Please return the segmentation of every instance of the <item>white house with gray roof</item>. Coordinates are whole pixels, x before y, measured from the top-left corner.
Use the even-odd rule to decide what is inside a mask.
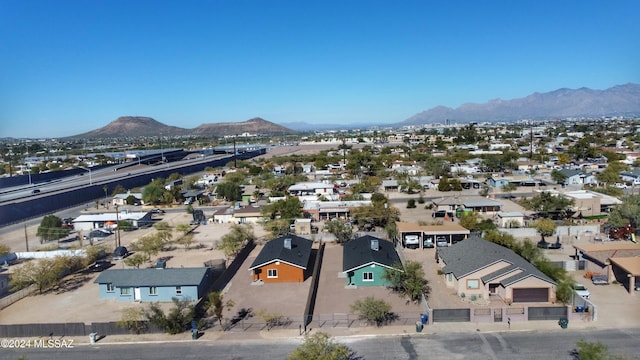
[[[508,303],[515,302],[554,302],[556,298],[556,283],[532,264],[509,249],[478,237],[472,237],[445,248],[438,248],[437,258],[443,273],[446,286],[455,290],[459,296],[469,298],[474,297],[486,299],[497,297]]]

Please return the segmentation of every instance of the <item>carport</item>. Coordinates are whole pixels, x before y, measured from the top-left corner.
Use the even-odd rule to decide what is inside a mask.
[[[470,231],[467,229],[457,224],[437,225],[420,225],[412,223],[402,222],[397,222],[396,227],[398,231],[398,235],[397,239],[405,239],[405,235],[418,235],[420,240],[419,248],[424,249],[425,247],[425,242],[431,242],[431,244],[436,244],[437,240],[444,238],[450,246],[451,245],[468,238]]]
[[[640,257],[618,257],[616,258],[610,258],[609,260],[612,266],[612,270],[615,276],[619,274],[625,275],[621,282],[622,284],[626,284],[628,287],[628,291],[631,295],[635,294],[636,289],[640,289],[640,285],[638,285],[636,278],[640,277]]]

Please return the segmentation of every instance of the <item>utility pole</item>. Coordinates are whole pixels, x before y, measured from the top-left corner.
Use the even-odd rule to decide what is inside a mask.
[[[116,229],[117,233],[116,234],[116,247],[117,247],[121,246],[120,235],[119,216],[118,205],[115,205],[116,215],[116,224],[117,228]]]
[[[26,252],[29,252],[28,235],[27,234],[27,226],[25,222],[24,227],[25,240]]]
[[[236,141],[236,137],[233,138],[234,154],[234,169],[237,169],[237,156]]]

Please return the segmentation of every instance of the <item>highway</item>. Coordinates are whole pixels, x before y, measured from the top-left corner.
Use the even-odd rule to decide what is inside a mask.
[[[0,203],[18,200],[29,197],[36,197],[51,193],[85,186],[111,182],[117,180],[155,172],[159,170],[163,170],[201,163],[206,163],[210,161],[230,156],[228,155],[214,155],[210,156],[177,161],[154,166],[140,165],[125,167],[121,165],[116,165],[84,173],[44,183],[26,185],[19,187],[5,188],[0,190]]]

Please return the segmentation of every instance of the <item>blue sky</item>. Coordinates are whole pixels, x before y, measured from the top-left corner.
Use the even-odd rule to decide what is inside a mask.
[[[150,116],[168,125],[192,128],[204,123],[244,121],[257,116],[276,123],[303,122],[311,123],[362,124],[396,123],[439,104],[455,108],[466,102],[482,103],[495,98],[512,99],[565,87],[603,89],[628,82],[640,83],[640,0],[621,0],[613,2],[581,0],[545,1],[331,1],[256,1],[30,0],[1,0],[0,5],[0,137],[50,137],[69,136],[99,128],[124,115]]]

